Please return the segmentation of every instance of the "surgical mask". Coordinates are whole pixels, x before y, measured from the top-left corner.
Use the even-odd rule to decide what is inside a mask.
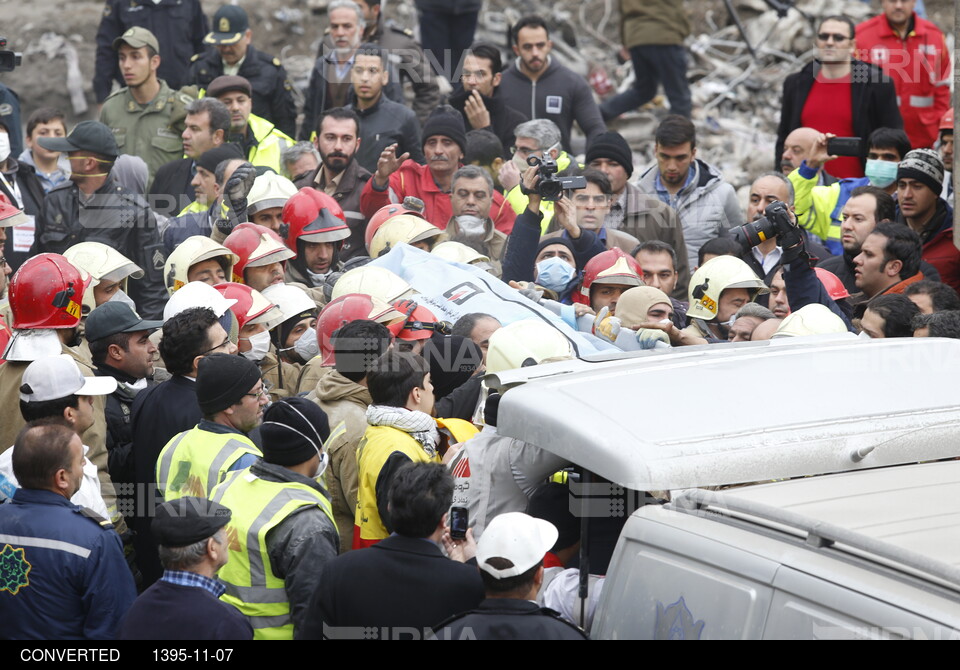
[[[256,363],[261,362],[268,352],[270,344],[270,333],[266,331],[254,334],[248,338],[239,338],[242,340],[246,340],[251,344],[251,349],[241,353],[244,357]]]
[[[562,292],[574,277],[575,269],[568,263],[557,257],[551,257],[537,263],[537,284],[558,293]]]
[[[313,328],[308,328],[295,343],[293,347],[294,350],[305,363],[320,354],[317,338],[316,330]]]
[[[526,161],[527,159],[517,153],[511,159],[522,175],[530,166]]]
[[[321,453],[319,462],[316,470],[311,479],[319,480],[325,471],[328,465],[329,460],[326,453]]]
[[[108,300],[107,302],[111,302],[115,301],[120,302],[129,306],[136,312],[136,306],[134,301],[122,290],[117,290]]]
[[[482,240],[485,236],[486,232],[485,220],[481,218],[471,215],[461,215],[454,218],[461,237],[469,239],[478,239]]]
[[[866,160],[865,175],[869,180],[871,185],[880,188],[885,188],[895,181],[898,167],[898,163],[873,159]]]
[[[4,132],[0,132],[0,163],[5,162],[10,155],[11,149],[10,139],[8,133]]]

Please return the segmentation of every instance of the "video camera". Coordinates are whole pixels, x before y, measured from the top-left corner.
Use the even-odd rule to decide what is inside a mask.
[[[17,52],[11,51],[6,49],[7,43],[7,39],[4,37],[0,37],[0,72],[9,72],[14,70],[17,66],[21,65],[22,59],[22,54]]]
[[[564,190],[576,190],[585,188],[587,184],[586,179],[580,176],[555,177],[558,170],[557,162],[547,155],[542,160],[535,156],[527,158],[527,164],[533,167],[538,167],[539,182],[536,187],[537,194],[545,201],[556,201],[561,199]]]

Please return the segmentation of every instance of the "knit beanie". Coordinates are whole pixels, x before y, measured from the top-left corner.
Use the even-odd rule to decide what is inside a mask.
[[[608,131],[596,136],[589,146],[586,153],[585,162],[588,166],[594,159],[601,158],[615,161],[626,170],[628,178],[632,175],[634,170],[632,152],[628,144],[622,135],[616,132]]]
[[[936,151],[929,149],[916,149],[907,153],[903,160],[899,163],[896,179],[914,179],[924,184],[937,194],[942,191],[945,174],[944,164]]]
[[[284,466],[298,465],[307,461],[322,452],[323,445],[330,433],[328,418],[324,411],[315,403],[302,397],[295,396],[279,400],[270,405],[264,413],[261,428],[262,451],[264,460],[269,463]]]
[[[423,146],[431,136],[441,135],[449,138],[458,144],[462,152],[466,154],[466,132],[463,117],[457,110],[448,105],[441,105],[432,112],[424,124],[421,135]]]
[[[559,244],[568,248],[571,254],[576,260],[576,253],[573,243],[569,238],[561,236],[557,236],[555,237],[546,237],[540,240],[534,258],[538,257],[543,250],[548,247]]]
[[[261,378],[260,370],[256,364],[242,356],[218,353],[205,356],[199,362],[196,383],[197,400],[204,415],[210,416],[240,402],[253,388]]]

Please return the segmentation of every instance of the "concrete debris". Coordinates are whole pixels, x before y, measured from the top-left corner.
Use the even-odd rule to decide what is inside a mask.
[[[80,115],[86,113],[89,108],[84,92],[84,78],[81,72],[79,55],[76,48],[72,42],[62,35],[52,32],[45,32],[36,40],[31,42],[24,52],[24,59],[44,55],[49,62],[62,56],[66,66],[66,75],[64,81],[74,115]]]

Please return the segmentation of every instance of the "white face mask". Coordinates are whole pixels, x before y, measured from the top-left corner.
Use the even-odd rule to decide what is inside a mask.
[[[320,353],[318,344],[316,330],[313,328],[308,328],[300,337],[293,346],[294,351],[299,355],[304,362],[309,361]]]
[[[11,148],[10,139],[8,133],[4,132],[0,132],[0,162],[4,162],[10,156]]]
[[[481,218],[471,215],[460,215],[455,218],[460,234],[464,237],[470,239],[483,239],[486,233],[485,226],[485,220]]]
[[[136,311],[136,306],[133,300],[122,290],[118,289],[108,300],[107,302],[117,301],[126,304]]]
[[[320,460],[317,466],[315,473],[312,477],[312,479],[319,480],[325,471],[328,465],[329,460],[326,453],[320,453]]]
[[[256,363],[261,362],[268,352],[270,344],[270,333],[266,331],[255,334],[248,338],[239,338],[242,340],[246,340],[251,344],[251,349],[241,353],[244,357]]]

